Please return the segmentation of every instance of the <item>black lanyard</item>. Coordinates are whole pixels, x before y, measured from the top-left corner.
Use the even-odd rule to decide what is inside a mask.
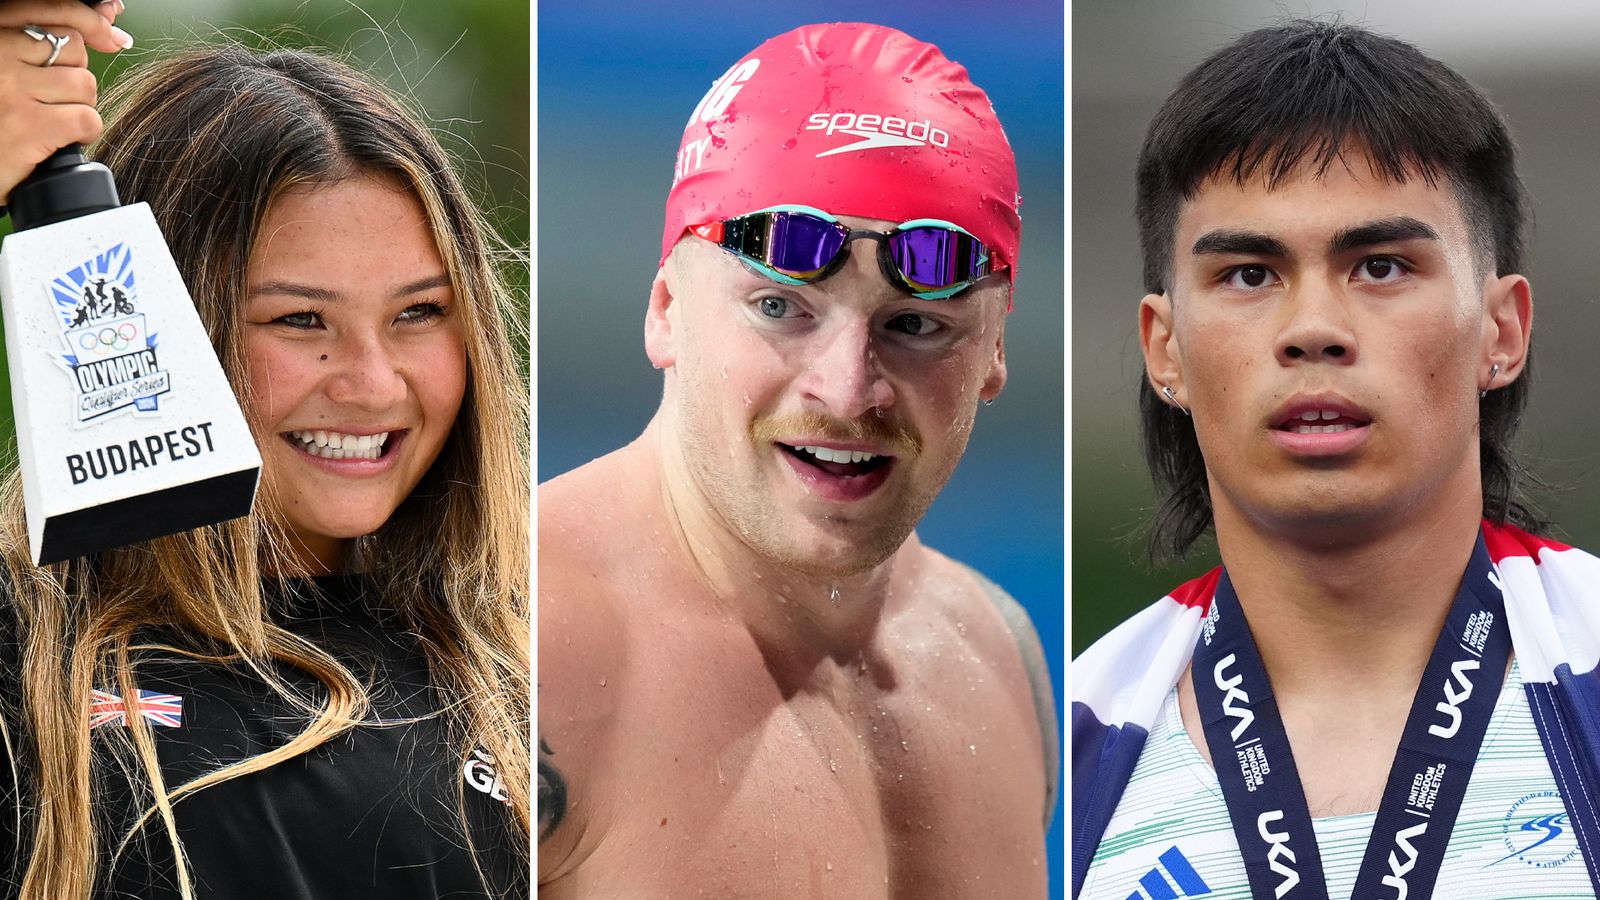
[[[1511,647],[1502,594],[1480,535],[1418,689],[1391,768],[1353,892],[1355,900],[1425,900],[1430,897],[1481,744],[1502,684]],[[1325,900],[1328,895],[1309,810],[1271,687],[1229,576],[1223,573],[1193,658],[1192,680],[1207,741],[1255,900]]]

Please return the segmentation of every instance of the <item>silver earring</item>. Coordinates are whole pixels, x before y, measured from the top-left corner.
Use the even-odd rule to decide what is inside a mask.
[[[1169,385],[1162,385],[1162,392],[1169,403],[1177,408],[1186,416],[1190,415],[1189,411],[1177,400],[1174,389]]]
[[[995,401],[992,397],[991,399],[984,399],[981,404],[985,407],[990,407],[994,405]]]
[[[1486,397],[1489,389],[1493,386],[1493,382],[1499,370],[1498,362],[1491,365],[1488,380],[1488,385],[1484,389],[1480,391],[1480,398]]]

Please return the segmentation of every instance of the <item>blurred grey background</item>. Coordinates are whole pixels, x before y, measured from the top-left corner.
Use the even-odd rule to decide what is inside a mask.
[[[1063,4],[1058,0],[1035,0],[981,7],[954,0],[883,0],[868,5],[844,0],[715,2],[637,0],[603,6],[545,2],[538,8],[537,478],[542,482],[625,444],[639,434],[660,402],[661,378],[643,354],[643,323],[649,288],[657,267],[665,200],[684,122],[715,78],[761,41],[808,22],[863,21],[885,24],[937,45],[989,93],[1017,156],[1022,197],[1023,243],[1013,311],[1007,322],[1008,385],[996,405],[981,409],[966,457],[917,530],[926,543],[979,568],[1019,599],[1033,617],[1050,664],[1057,697],[1061,698],[1064,649],[1063,595]],[[1051,873],[1062,872],[1063,813],[1058,810],[1048,840]]]
[[[1072,335],[1072,651],[1074,655],[1119,621],[1181,582],[1217,564],[1214,543],[1196,548],[1185,563],[1155,571],[1144,557],[1144,526],[1155,499],[1137,445],[1136,387],[1143,374],[1135,324],[1142,268],[1133,217],[1133,170],[1147,122],[1179,78],[1212,51],[1277,18],[1330,15],[1412,42],[1458,71],[1487,93],[1505,115],[1520,149],[1520,171],[1533,201],[1534,225],[1528,273],[1534,289],[1535,387],[1518,443],[1525,457],[1556,489],[1534,499],[1559,525],[1553,536],[1595,550],[1600,549],[1600,425],[1592,378],[1600,316],[1600,176],[1600,4],[1589,2],[1452,2],[1319,3],[1225,0],[1203,4],[1137,0],[1072,5],[1072,100]]]
[[[115,55],[91,54],[91,68],[99,77],[102,91],[126,70],[182,44],[230,40],[257,47],[308,47],[332,53],[414,101],[454,159],[470,190],[512,250],[504,255],[504,269],[522,304],[517,320],[526,321],[528,290],[530,85],[529,6],[518,0],[456,0],[447,4],[396,0],[127,0],[128,9],[117,23],[135,37],[135,48]],[[0,369],[0,465],[16,464],[9,382]],[[11,231],[9,218],[0,220],[0,239]]]

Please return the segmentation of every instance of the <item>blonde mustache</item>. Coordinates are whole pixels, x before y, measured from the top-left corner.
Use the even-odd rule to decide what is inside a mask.
[[[914,432],[902,424],[870,415],[849,421],[840,420],[817,413],[801,413],[762,417],[752,424],[750,430],[752,441],[758,446],[765,446],[801,435],[811,439],[869,443],[884,448],[885,454],[899,458],[910,458],[921,454],[922,442]]]

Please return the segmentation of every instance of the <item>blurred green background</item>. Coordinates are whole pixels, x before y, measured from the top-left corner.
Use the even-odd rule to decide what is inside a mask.
[[[1160,0],[1127,0],[1115,4],[1078,2],[1072,8],[1071,331],[1071,642],[1074,657],[1114,624],[1218,562],[1214,544],[1198,545],[1185,563],[1155,570],[1143,556],[1144,527],[1155,502],[1137,443],[1136,390],[1142,371],[1135,317],[1141,290],[1141,265],[1133,213],[1135,161],[1148,121],[1179,79],[1210,53],[1251,30],[1287,16],[1332,16],[1407,40],[1456,69],[1486,93],[1508,119],[1535,214],[1527,270],[1533,288],[1535,369],[1531,403],[1517,443],[1534,470],[1559,487],[1534,498],[1557,523],[1555,538],[1600,551],[1600,431],[1590,367],[1600,326],[1595,259],[1600,230],[1600,182],[1593,173],[1600,133],[1600,58],[1593,38],[1600,33],[1600,5],[1576,0],[1548,0],[1508,7],[1492,0],[1464,0],[1446,5],[1426,0],[1333,0],[1288,4],[1275,0],[1221,0],[1201,5]]]
[[[454,159],[469,189],[509,248],[506,270],[521,304],[516,321],[527,322],[530,209],[530,5],[516,0],[454,0],[443,4],[400,0],[148,0],[131,0],[117,23],[135,37],[134,49],[112,56],[91,53],[91,67],[99,77],[102,91],[125,71],[181,45],[229,40],[257,47],[306,47],[332,53],[415,102]],[[9,383],[0,367],[0,467],[15,465],[14,423]],[[10,219],[0,220],[0,239],[10,233]],[[526,337],[521,356],[527,372]]]

